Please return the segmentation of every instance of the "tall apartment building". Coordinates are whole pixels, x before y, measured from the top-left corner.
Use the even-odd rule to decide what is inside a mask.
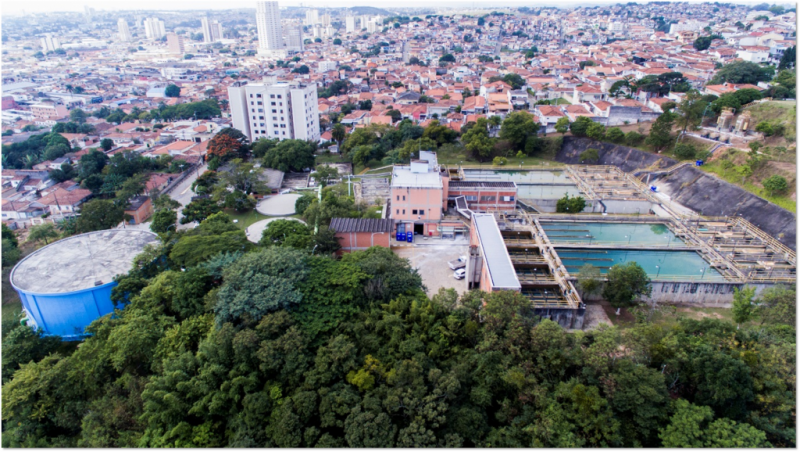
[[[303,26],[300,22],[295,24],[290,24],[284,28],[286,34],[285,39],[285,47],[288,52],[302,52],[304,49],[303,30]]]
[[[324,13],[321,17],[320,21],[322,26],[326,27],[331,25],[332,21],[331,15],[328,13]]]
[[[258,37],[258,54],[265,56],[277,58],[281,58],[286,55],[281,28],[281,19],[278,2],[276,1],[259,1],[256,5],[256,17]]]
[[[265,78],[264,83],[250,84],[246,82],[236,82],[227,89],[233,126],[249,137],[251,143],[260,138],[298,139],[316,142],[320,139],[319,115],[316,86],[315,84],[306,85],[295,82],[279,82]]]
[[[164,21],[160,20],[156,18],[148,18],[143,20],[143,26],[145,31],[145,35],[147,39],[151,39],[156,40],[160,39],[166,35],[165,26]]]
[[[170,54],[179,55],[183,55],[185,52],[184,41],[183,36],[171,32],[167,34],[167,41],[168,49]]]
[[[118,18],[118,25],[119,37],[121,41],[125,42],[129,42],[133,40],[127,21],[122,18]]]
[[[215,20],[211,21],[206,17],[201,19],[201,24],[204,42],[207,43],[211,43],[219,41],[223,38],[222,27],[221,23]]]
[[[53,35],[49,33],[40,39],[43,52],[53,51],[60,47],[60,43],[58,39],[52,36]]]
[[[356,31],[356,17],[354,16],[346,16],[345,22],[346,28],[346,33],[352,33]]]
[[[319,23],[320,23],[319,12],[317,9],[306,10],[306,25],[311,26],[315,25]]]

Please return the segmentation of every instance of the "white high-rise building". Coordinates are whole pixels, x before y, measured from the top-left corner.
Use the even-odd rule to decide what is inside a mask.
[[[331,25],[332,19],[331,20],[331,15],[328,13],[326,13],[322,15],[320,20],[322,25],[326,27]]]
[[[227,88],[233,127],[248,136],[251,142],[261,138],[296,139],[318,142],[320,138],[319,113],[317,98],[316,83],[307,85],[294,82],[279,82],[265,79],[265,83],[249,84],[245,82],[237,82]]]
[[[222,24],[215,20],[211,21],[206,17],[203,18],[201,18],[201,24],[204,42],[209,43],[220,41],[223,37],[222,30]]]
[[[367,16],[360,16],[359,21],[360,26],[359,27],[358,29],[359,31],[366,28],[369,21],[369,17]]]
[[[346,33],[352,33],[356,31],[356,17],[354,16],[346,16],[345,22],[346,26]]]
[[[165,26],[164,21],[160,20],[156,18],[148,18],[143,20],[143,26],[145,31],[145,35],[147,39],[151,39],[156,40],[160,39],[166,35]]]
[[[379,28],[378,22],[375,20],[369,20],[366,27],[369,33],[374,33],[378,31],[378,26]]]
[[[286,50],[290,52],[301,52],[304,50],[303,25],[299,23],[291,24],[285,27],[286,36],[285,45]]]
[[[60,43],[58,39],[52,36],[53,35],[49,33],[41,38],[42,52],[54,51],[60,47]]]
[[[306,25],[311,26],[315,25],[319,23],[320,23],[319,12],[317,9],[306,10]]]
[[[278,2],[276,1],[258,1],[256,7],[256,17],[258,37],[258,54],[270,57],[281,58],[286,55],[283,40],[281,26],[281,19]]]
[[[125,42],[129,42],[133,40],[127,21],[122,18],[118,18],[118,25],[119,37],[121,41]]]

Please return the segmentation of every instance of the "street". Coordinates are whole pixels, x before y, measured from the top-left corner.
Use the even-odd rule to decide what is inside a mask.
[[[207,164],[204,164],[195,170],[183,181],[179,184],[171,191],[170,196],[184,207],[191,202],[191,198],[195,195],[191,188],[191,186],[200,174],[203,174],[207,169]],[[178,223],[177,230],[191,229],[195,226],[192,223],[183,225],[183,224]],[[178,212],[178,222],[183,217],[182,208]]]

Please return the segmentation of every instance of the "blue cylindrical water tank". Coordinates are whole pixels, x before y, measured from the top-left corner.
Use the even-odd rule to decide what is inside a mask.
[[[128,272],[135,256],[144,251],[145,245],[158,243],[158,236],[148,231],[125,229],[112,229],[82,234],[57,241],[38,250],[26,257],[15,266],[10,275],[10,282],[18,293],[33,328],[41,328],[46,335],[59,335],[65,340],[80,340],[85,336],[84,329],[94,320],[112,312],[115,307],[110,298],[111,291],[117,283],[113,281],[114,276]]]

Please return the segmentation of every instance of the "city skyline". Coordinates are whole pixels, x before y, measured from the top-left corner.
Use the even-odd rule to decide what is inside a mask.
[[[156,0],[144,0],[137,2],[138,8],[109,8],[109,3],[101,0],[82,0],[71,2],[65,2],[50,0],[31,0],[22,5],[12,4],[3,6],[3,15],[17,15],[23,13],[64,12],[83,12],[86,6],[93,8],[98,11],[140,11],[144,10],[165,11],[219,10],[242,9],[255,9],[254,2],[249,0],[234,0],[226,2],[222,5],[218,2],[208,0],[171,2],[169,8],[164,8],[164,2]],[[564,0],[555,5],[550,2],[534,2],[510,0],[501,3],[484,1],[478,1],[436,0],[432,1],[416,0],[410,0],[403,3],[402,8],[417,8],[421,7],[438,8],[478,8],[485,9],[527,6],[532,7],[560,7],[569,8],[578,6],[611,5],[621,2],[610,0],[606,1]],[[282,7],[343,8],[361,6],[375,6],[365,2],[356,2],[341,0],[288,0],[280,2]],[[751,5],[763,3],[757,0],[739,0],[729,2],[734,4]],[[685,0],[691,4],[703,4],[702,0]],[[639,2],[645,4],[652,2]]]

